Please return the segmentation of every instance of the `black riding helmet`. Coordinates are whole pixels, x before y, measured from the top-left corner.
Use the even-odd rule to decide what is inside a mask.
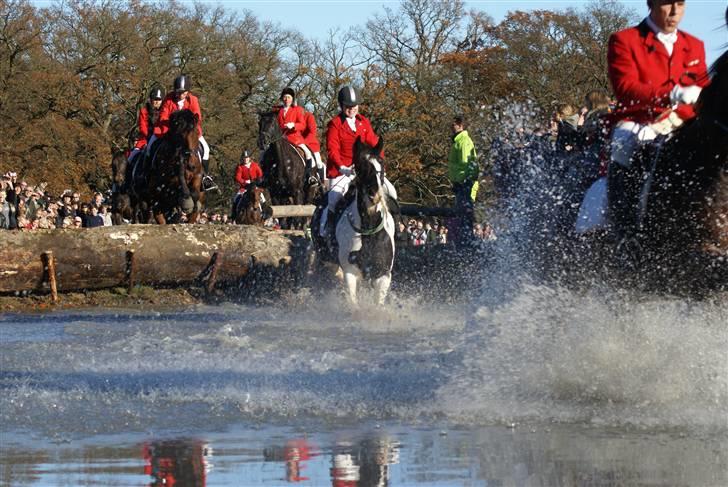
[[[284,95],[290,95],[295,101],[295,92],[292,88],[288,87],[287,87],[282,90],[280,97],[282,99]]]
[[[181,75],[174,79],[174,91],[179,92],[189,91],[190,89],[191,82],[190,78],[186,75]]]
[[[360,104],[361,102],[360,96],[354,88],[350,86],[344,86],[339,90],[338,95],[338,102],[340,106],[345,107],[350,107],[355,106]]]
[[[161,88],[159,87],[155,87],[150,91],[149,98],[151,100],[161,100],[164,98],[164,94]]]

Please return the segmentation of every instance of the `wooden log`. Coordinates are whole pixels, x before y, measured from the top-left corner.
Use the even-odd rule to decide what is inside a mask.
[[[424,217],[422,216],[433,217],[450,217],[456,214],[454,208],[442,207],[429,207],[411,204],[402,204],[400,207],[400,213],[405,216]],[[280,205],[278,206],[272,206],[273,210],[273,216],[278,218],[291,217],[311,217],[315,209],[315,205]]]
[[[272,205],[273,212],[273,216],[277,218],[296,217],[305,217],[307,218],[312,216],[315,209],[315,205]]]
[[[197,280],[216,252],[224,253],[225,257],[215,269],[215,283],[239,280],[246,275],[253,257],[257,266],[281,267],[292,263],[293,255],[301,254],[298,249],[308,245],[301,232],[274,231],[252,226],[228,225],[126,225],[85,229],[62,229],[28,232],[0,231],[0,292],[13,292],[47,290],[44,286],[44,266],[39,256],[51,250],[55,261],[55,272],[58,291],[102,288],[138,284],[144,285],[191,284]],[[129,261],[127,251],[133,251],[133,260]]]

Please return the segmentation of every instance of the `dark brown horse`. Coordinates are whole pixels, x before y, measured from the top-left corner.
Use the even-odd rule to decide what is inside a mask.
[[[188,109],[174,112],[170,118],[170,131],[160,141],[150,165],[147,188],[148,199],[155,222],[165,224],[168,219],[175,219],[181,216],[180,212],[186,214],[188,223],[195,223],[204,203],[204,194],[201,190],[203,170],[201,160],[198,130],[198,116]]]
[[[127,156],[122,152],[116,152],[112,159],[112,196],[111,215],[113,224],[117,225],[121,224],[125,221],[131,223],[135,222],[136,218],[132,198],[130,184],[130,179],[127,175],[130,166],[127,160]]]
[[[273,205],[299,205],[312,203],[321,187],[316,184],[309,184],[305,179],[305,156],[302,150],[289,142],[281,131],[277,121],[277,110],[268,112],[259,112],[259,125],[258,146],[260,150],[264,151],[261,160],[261,168],[264,174],[263,185],[269,191]]]
[[[703,90],[696,106],[697,117],[674,133],[660,148],[651,162],[654,168],[645,191],[646,204],[642,221],[646,259],[649,268],[660,280],[667,279],[676,286],[728,288],[728,50],[711,67],[711,84]]]

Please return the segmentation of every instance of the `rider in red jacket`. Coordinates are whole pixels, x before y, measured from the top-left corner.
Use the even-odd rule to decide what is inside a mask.
[[[379,139],[368,119],[357,112],[361,100],[360,96],[354,88],[349,86],[343,86],[338,93],[338,100],[341,112],[327,124],[327,148],[328,152],[327,169],[330,186],[327,198],[328,202],[327,209],[321,213],[319,234],[330,242],[333,238],[335,221],[332,217],[338,203],[344,196],[354,176],[353,171],[353,158],[354,144],[357,139],[371,146],[377,146]],[[396,190],[385,176],[383,183],[385,193],[393,199],[397,199]]]
[[[630,266],[635,266],[641,252],[639,242],[639,201],[646,170],[639,164],[633,164],[633,155],[638,147],[655,139],[658,134],[666,134],[694,116],[693,105],[698,99],[701,89],[709,83],[706,66],[704,44],[696,38],[677,29],[685,11],[685,1],[647,0],[650,13],[639,25],[616,33],[610,37],[608,51],[609,78],[619,103],[614,118],[618,121],[613,128],[608,180],[609,217],[618,239],[617,256]]]
[[[209,190],[215,187],[209,174],[209,157],[210,151],[209,146],[202,134],[202,116],[198,98],[190,92],[191,81],[187,75],[180,75],[174,81],[174,90],[166,96],[160,109],[159,118],[154,128],[154,137],[150,140],[149,147],[153,141],[162,137],[169,131],[169,121],[172,113],[179,110],[188,109],[198,116],[198,124],[197,128],[199,136],[199,142],[202,149],[202,162],[204,169],[205,175],[203,179],[203,186],[205,190]]]
[[[263,174],[262,170],[258,163],[252,160],[247,150],[244,150],[241,156],[241,161],[236,168],[235,179],[239,186],[238,194],[242,195],[246,192],[251,183],[259,184],[262,182]]]
[[[306,142],[307,125],[304,109],[296,104],[295,97],[295,92],[291,87],[287,87],[282,90],[280,98],[282,105],[279,110],[277,116],[277,120],[282,132],[290,143],[303,149],[306,167],[305,176],[306,180],[310,179],[314,165],[317,161],[314,152]]]
[[[159,113],[164,95],[162,88],[156,87],[151,90],[149,96],[149,100],[140,108],[137,120],[138,128],[138,136],[134,148],[127,159],[130,161],[146,146],[148,141],[153,134],[154,126],[159,117]]]

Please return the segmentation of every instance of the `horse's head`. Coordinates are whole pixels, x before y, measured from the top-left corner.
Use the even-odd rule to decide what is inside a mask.
[[[383,201],[382,197],[383,193],[382,188],[384,180],[383,161],[381,156],[383,144],[383,140],[381,136],[375,148],[357,139],[354,146],[353,164],[356,172],[356,176],[354,183],[358,193],[363,195],[369,200],[367,207],[371,208]]]
[[[198,115],[189,110],[185,109],[173,113],[170,118],[170,137],[175,148],[173,161],[168,161],[175,163],[178,171],[178,180],[181,192],[179,203],[182,210],[187,214],[196,212],[200,204],[200,195],[202,183],[202,175],[203,171],[201,159],[198,128],[199,120]]]
[[[254,183],[251,183],[240,201],[239,207],[236,213],[235,221],[239,224],[254,225],[262,225],[264,220],[261,196],[265,190]]]
[[[257,142],[259,150],[265,150],[273,142],[280,139],[282,136],[277,120],[277,111],[267,111],[263,112],[258,112],[259,120],[259,133]]]
[[[124,184],[126,180],[126,176],[127,168],[128,163],[126,155],[122,152],[118,152],[114,154],[112,161],[112,182],[116,191],[118,191]]]

